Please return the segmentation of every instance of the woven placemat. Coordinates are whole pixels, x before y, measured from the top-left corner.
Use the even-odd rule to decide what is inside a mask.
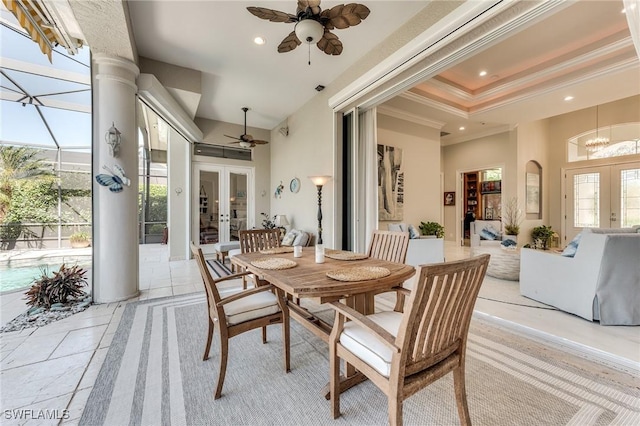
[[[360,281],[376,279],[388,276],[391,273],[388,268],[371,266],[363,266],[359,267],[352,267],[333,270],[326,273],[327,277],[340,281]]]
[[[274,254],[291,253],[294,251],[293,247],[283,246],[285,247],[278,247],[267,249],[260,250],[261,255],[262,254]]]
[[[339,260],[360,260],[368,258],[366,254],[347,251],[337,250],[325,250],[325,256],[332,259]]]
[[[267,259],[262,259],[253,261],[250,263],[254,266],[262,269],[277,270],[287,269],[295,267],[298,264],[294,261],[289,259],[279,258],[269,258]]]

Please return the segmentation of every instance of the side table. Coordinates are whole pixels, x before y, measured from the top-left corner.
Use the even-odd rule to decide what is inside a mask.
[[[520,265],[520,249],[503,249],[499,247],[491,246],[478,246],[471,248],[471,254],[474,256],[486,253],[491,255],[486,275],[504,280],[519,281]]]

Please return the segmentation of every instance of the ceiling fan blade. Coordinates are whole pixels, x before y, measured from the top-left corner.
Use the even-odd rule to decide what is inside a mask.
[[[268,141],[260,140],[254,140],[251,142],[255,145],[257,144],[259,145],[266,144],[270,143]]]
[[[244,141],[238,140],[236,141],[226,143],[229,144],[238,144]]]
[[[311,8],[311,11],[313,15],[318,15],[321,11],[320,4],[320,0],[298,0],[297,13],[298,14],[304,11],[308,9],[306,8]]]
[[[297,17],[291,14],[275,10],[259,7],[255,7],[251,6],[246,9],[255,16],[262,19],[268,20],[272,22],[277,22],[290,23],[297,22]]]
[[[321,17],[326,19],[325,28],[330,29],[345,29],[359,24],[363,20],[367,18],[370,13],[369,8],[361,4],[352,3],[344,5],[344,4],[337,5],[332,8],[322,12]]]
[[[241,139],[237,137],[224,134],[225,137],[226,135],[226,137],[234,139],[238,141],[241,141]]]
[[[301,42],[296,35],[294,30],[286,37],[285,37],[278,47],[278,52],[283,53],[288,52],[294,49],[301,44]]]
[[[341,42],[336,35],[325,29],[324,36],[317,42],[317,47],[325,53],[329,55],[340,55],[343,50],[343,46]]]

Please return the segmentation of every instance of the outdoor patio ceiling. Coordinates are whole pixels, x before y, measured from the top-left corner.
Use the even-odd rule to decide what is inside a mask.
[[[69,150],[78,149],[89,149],[91,145],[91,84],[89,48],[79,49],[78,54],[71,57],[63,46],[54,47],[51,64],[41,52],[39,48],[19,26],[14,16],[3,9],[0,18],[1,57],[0,69],[0,142],[4,144],[25,145],[44,148]]]

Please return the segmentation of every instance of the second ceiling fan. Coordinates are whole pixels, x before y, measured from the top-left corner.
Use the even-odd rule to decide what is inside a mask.
[[[344,29],[357,25],[369,15],[370,11],[367,6],[354,3],[337,5],[329,9],[324,10],[320,9],[320,0],[298,0],[296,15],[262,7],[247,7],[248,11],[259,18],[273,22],[296,23],[294,30],[278,45],[278,52],[282,53],[291,51],[304,42],[310,44],[316,44],[319,49],[329,55],[340,55],[343,49],[343,45],[335,34],[329,31],[335,29]]]
[[[224,136],[231,138],[236,140],[233,142],[228,143],[231,144],[238,144],[244,148],[252,148],[257,145],[268,144],[268,141],[260,140],[253,139],[252,135],[247,134],[247,120],[246,122],[247,111],[250,109],[247,107],[243,107],[241,111],[244,111],[244,130],[243,134],[238,137],[231,136],[225,134]]]

